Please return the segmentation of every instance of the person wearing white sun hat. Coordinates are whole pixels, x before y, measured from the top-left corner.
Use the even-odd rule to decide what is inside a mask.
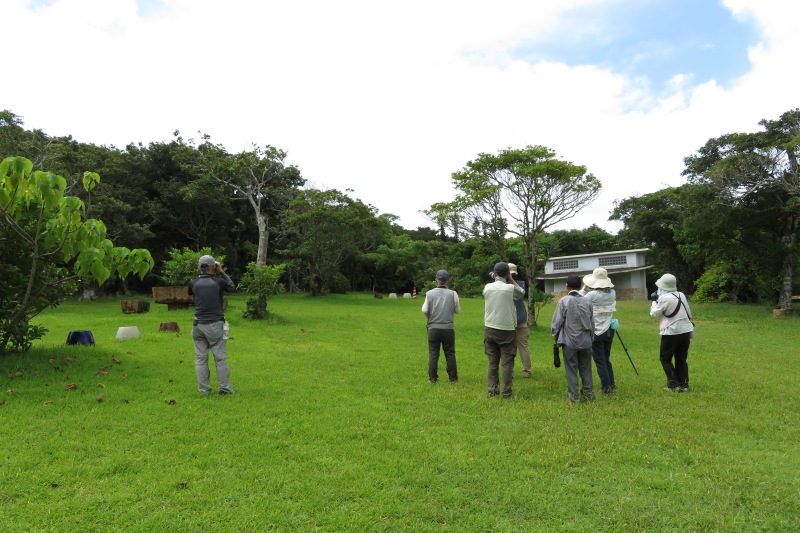
[[[689,380],[687,360],[691,339],[694,335],[694,325],[691,319],[691,313],[686,296],[677,290],[676,276],[666,273],[655,282],[658,288],[657,295],[657,300],[652,303],[650,311],[651,318],[660,318],[660,360],[667,379],[666,390],[673,392],[689,392]]]
[[[600,379],[602,392],[607,395],[615,395],[616,389],[613,368],[610,358],[614,332],[611,326],[612,315],[616,310],[616,295],[606,269],[600,267],[594,269],[593,273],[583,278],[585,298],[592,302],[594,317],[594,334],[592,346],[592,355],[598,375]]]

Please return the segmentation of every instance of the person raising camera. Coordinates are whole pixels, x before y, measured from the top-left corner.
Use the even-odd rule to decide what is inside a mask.
[[[677,290],[675,276],[671,274],[665,274],[655,282],[658,290],[650,295],[653,300],[649,314],[654,318],[660,318],[660,360],[667,379],[667,385],[665,389],[671,392],[689,392],[689,384],[688,366],[687,362],[690,340],[694,334],[694,325],[691,320],[691,314],[686,296]]]
[[[199,261],[199,277],[190,282],[188,292],[194,297],[195,313],[192,331],[196,357],[195,366],[200,395],[208,396],[211,391],[208,352],[211,351],[214,357],[219,394],[234,394],[230,381],[230,373],[227,362],[227,337],[224,330],[223,291],[233,292],[235,288],[233,281],[223,270],[221,265],[211,255],[203,255]],[[221,278],[214,278],[215,273],[220,274]]]

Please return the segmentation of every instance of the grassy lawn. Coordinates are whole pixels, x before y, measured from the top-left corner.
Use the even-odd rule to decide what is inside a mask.
[[[568,408],[563,368],[553,369],[549,321],[555,306],[545,308],[539,327],[531,332],[534,379],[524,381],[517,361],[513,400],[487,398],[482,335],[483,300],[465,299],[455,325],[460,382],[427,383],[427,348],[422,300],[375,300],[369,294],[311,298],[288,294],[269,301],[273,319],[262,323],[241,320],[245,298],[233,295],[227,315],[232,327],[228,348],[234,396],[198,396],[190,331],[192,310],[169,311],[157,303],[145,314],[123,315],[118,299],[90,303],[68,302],[40,317],[50,333],[27,355],[0,358],[0,431],[4,439],[0,459],[0,531],[793,531],[800,529],[800,415],[800,317],[774,319],[769,309],[754,306],[692,305],[698,332],[689,354],[691,394],[668,393],[658,358],[658,325],[648,314],[649,302],[619,302],[620,333],[640,374],[636,375],[617,339],[611,352],[619,394]],[[96,346],[64,346],[69,330],[91,329]],[[117,342],[115,335],[119,326],[138,326],[141,337]],[[180,333],[158,331],[160,322],[178,321]]]

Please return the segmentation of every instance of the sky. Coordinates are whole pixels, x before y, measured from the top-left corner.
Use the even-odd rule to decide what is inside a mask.
[[[312,188],[339,190],[376,208],[379,214],[395,214],[404,228],[435,225],[419,211],[455,198],[451,176],[480,154],[540,144],[554,151],[559,159],[585,166],[604,186],[597,200],[554,229],[582,229],[595,224],[615,234],[622,224],[608,219],[616,201],[685,183],[683,162],[710,139],[727,133],[758,131],[760,119],[774,119],[800,105],[800,3],[783,0],[520,0],[477,1],[256,0],[3,0],[0,7],[4,30],[1,52],[6,76],[0,87],[0,107],[21,116],[27,129],[40,129],[51,136],[72,135],[77,141],[121,148],[131,143],[169,142],[177,129],[185,140],[206,134],[233,153],[268,144],[287,151],[287,162],[297,166]]]

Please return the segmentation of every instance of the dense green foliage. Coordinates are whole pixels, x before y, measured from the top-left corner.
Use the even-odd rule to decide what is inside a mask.
[[[198,276],[199,272],[199,261],[202,256],[207,255],[213,256],[218,263],[224,265],[225,261],[225,255],[215,254],[210,247],[205,247],[196,251],[188,248],[178,249],[172,249],[169,253],[170,259],[164,262],[162,272],[162,278],[166,285],[185,285]]]
[[[123,279],[135,273],[141,278],[153,267],[153,259],[147,250],[115,246],[107,236],[106,225],[100,220],[86,217],[86,206],[80,198],[66,194],[67,182],[65,178],[52,172],[34,170],[33,162],[23,156],[0,159],[0,246],[4,276],[3,288],[0,292],[0,355],[13,351],[25,351],[46,331],[43,326],[31,324],[31,320],[48,307],[54,307],[74,292],[77,280],[93,281],[101,285],[113,275]],[[86,171],[81,182],[85,191],[90,192],[101,181],[98,174]]]
[[[54,137],[37,130],[24,130],[20,116],[0,111],[0,153],[16,153],[66,179],[70,192],[84,203],[87,217],[103,219],[110,241],[150,250],[156,266],[143,280],[111,278],[105,285],[113,294],[176,282],[168,269],[172,251],[210,248],[227,258],[226,269],[235,279],[245,275],[249,263],[286,266],[281,282],[289,292],[305,291],[317,295],[358,291],[403,293],[432,287],[435,271],[444,267],[452,273],[451,286],[465,296],[479,296],[492,265],[500,258],[517,264],[529,284],[548,257],[647,247],[650,282],[665,272],[675,273],[686,292],[699,292],[702,299],[741,302],[784,302],[794,291],[797,254],[793,230],[798,220],[794,158],[794,112],[764,123],[765,132],[729,135],[712,140],[687,160],[688,184],[618,201],[609,217],[624,224],[617,236],[594,226],[579,230],[555,230],[547,225],[567,218],[595,195],[601,183],[583,167],[556,159],[553,152],[541,146],[479,155],[453,176],[456,189],[453,202],[434,204],[427,212],[435,228],[402,229],[396,216],[379,211],[341,191],[306,188],[300,169],[285,163],[287,153],[270,145],[232,154],[203,135],[198,143],[175,132],[172,142],[131,145],[121,148],[83,144],[69,137]],[[7,227],[0,227],[0,258],[24,250],[24,244],[8,237]],[[88,191],[76,186],[87,169],[103,176],[103,186]],[[536,292],[531,291],[531,316],[535,318]]]
[[[611,348],[619,394],[568,409],[564,369],[554,370],[547,331],[532,332],[533,379],[523,380],[518,362],[511,402],[486,396],[486,358],[483,353],[482,300],[465,298],[456,321],[459,383],[430,385],[427,380],[427,344],[420,300],[376,300],[369,293],[319,298],[285,294],[270,299],[271,319],[257,322],[241,319],[245,296],[230,296],[229,364],[237,395],[202,398],[197,393],[190,328],[192,309],[171,311],[155,303],[148,314],[122,315],[118,300],[67,303],[42,315],[52,330],[25,356],[0,359],[0,432],[6,436],[0,468],[0,531],[521,531],[798,531],[800,520],[795,504],[800,477],[797,381],[800,377],[795,347],[800,343],[800,317],[774,319],[763,307],[705,303],[692,306],[698,328],[689,356],[693,393],[664,393],[664,376],[658,360],[658,325],[647,313],[647,302],[619,302],[620,333],[640,375],[634,373],[617,339]],[[63,346],[72,329],[91,329],[97,342],[95,347]],[[128,341],[114,340],[120,325],[138,326],[142,336]],[[179,334],[158,331],[164,321],[177,321]]]
[[[249,319],[264,319],[269,316],[267,305],[270,298],[284,291],[284,286],[279,282],[285,270],[284,264],[273,266],[269,265],[259,266],[256,262],[251,262],[240,282],[239,287],[249,295],[246,302],[246,308],[242,316]]]

